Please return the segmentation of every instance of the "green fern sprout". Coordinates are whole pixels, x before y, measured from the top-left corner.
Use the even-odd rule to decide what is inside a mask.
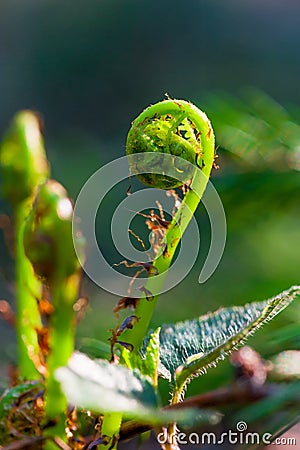
[[[19,374],[22,379],[35,379],[40,377],[32,360],[38,355],[39,350],[36,331],[41,325],[41,320],[37,305],[37,300],[41,294],[41,284],[34,274],[31,264],[24,253],[23,240],[24,224],[31,207],[36,187],[47,179],[49,173],[49,169],[44,149],[39,117],[31,111],[20,111],[14,118],[11,125],[6,134],[0,148],[0,163],[2,178],[2,189],[4,196],[12,205],[14,214],[15,232],[15,257],[16,279],[16,299],[17,319],[16,326],[18,353],[18,362]]]
[[[153,105],[144,110],[133,122],[127,138],[126,150],[131,162],[130,155],[138,154],[142,156],[146,153],[146,158],[141,157],[140,162],[131,164],[131,172],[136,173],[142,182],[153,187],[163,189],[171,189],[189,182],[189,187],[177,212],[168,226],[162,244],[165,250],[159,253],[153,262],[153,266],[158,274],[167,273],[178,245],[185,230],[191,220],[205,190],[215,160],[215,141],[212,127],[205,113],[189,102],[181,100],[173,100],[169,99]],[[141,300],[136,309],[136,315],[141,319],[134,325],[134,332],[128,331],[124,332],[124,339],[132,345],[135,352],[138,352],[148,328],[157,300],[157,295],[151,303],[145,298]],[[157,291],[155,276],[148,278],[145,288],[150,292]],[[164,164],[172,164],[172,172],[179,175],[176,179],[163,173],[170,173],[170,167],[164,167]],[[155,173],[156,165],[159,169],[159,174]],[[163,158],[163,154],[167,154],[171,157]],[[181,172],[187,167],[186,174]],[[184,164],[185,160],[191,164]],[[177,180],[180,174],[180,181]]]
[[[75,316],[73,306],[77,298],[81,275],[79,262],[75,252],[72,237],[72,222],[73,208],[65,190],[59,183],[49,179],[46,183],[42,184],[38,190],[33,206],[26,223],[24,233],[25,252],[32,264],[36,273],[49,285],[53,312],[50,318],[49,339],[50,352],[47,361],[47,370],[45,390],[45,415],[47,421],[56,421],[57,425],[48,429],[47,436],[58,436],[65,440],[65,416],[67,409],[67,400],[54,376],[56,369],[66,364],[74,350]],[[50,440],[47,444],[47,450],[56,447]]]
[[[191,103],[181,100],[165,100],[149,107],[142,112],[133,122],[127,138],[126,147],[131,172],[137,175],[142,182],[149,186],[161,189],[174,189],[188,182],[190,187],[187,191],[179,209],[168,226],[162,243],[163,252],[159,252],[153,263],[154,273],[166,275],[177,247],[186,228],[192,218],[207,184],[213,165],[215,156],[214,135],[210,122],[205,114]],[[139,319],[135,324],[132,330],[126,330],[121,337],[132,347],[135,354],[139,352],[157,302],[158,296],[154,296],[153,301],[147,301],[146,294],[137,305],[135,314]],[[111,436],[118,435],[122,418],[122,414],[110,414],[104,416],[102,427],[102,433]],[[153,292],[160,289],[154,276],[149,276],[143,292]],[[131,155],[141,155],[137,162]],[[166,175],[170,173],[174,173],[174,177]],[[163,278],[159,278],[161,285],[163,284]],[[165,153],[171,157],[164,158]],[[104,445],[99,446],[104,449]]]

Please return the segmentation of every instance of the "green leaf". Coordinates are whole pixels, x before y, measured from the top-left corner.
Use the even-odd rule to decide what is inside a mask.
[[[228,354],[265,323],[269,321],[285,308],[300,292],[300,286],[295,286],[268,300],[247,304],[243,306],[220,309],[216,312],[207,314],[196,319],[162,327],[160,334],[160,360],[166,377],[174,383],[176,391],[182,391],[188,380],[193,376],[205,373],[206,368],[214,365]]]
[[[146,349],[144,362],[145,372],[154,380],[154,384],[157,385],[157,375],[159,360],[159,354],[160,342],[159,337],[161,328],[160,327],[151,334],[149,342]]]
[[[112,412],[135,413],[142,416],[147,414],[150,409],[157,406],[157,399],[152,385],[146,378],[139,375],[122,366],[111,364],[105,360],[92,360],[82,353],[75,352],[70,359],[66,367],[59,368],[56,372],[56,379],[61,382],[64,391],[69,401],[76,406],[96,412]]]
[[[138,369],[143,375],[147,375],[152,379],[154,386],[157,386],[157,376],[159,361],[159,341],[160,327],[151,334],[146,348],[142,355],[132,352],[128,352],[125,348],[122,354],[127,366],[132,369]]]
[[[79,342],[79,351],[83,353],[84,353],[91,358],[96,358],[110,360],[111,358],[111,351],[110,346],[108,343],[92,338],[82,338]]]
[[[219,413],[203,411],[196,409],[191,409],[168,411],[159,410],[158,399],[149,377],[142,376],[138,371],[133,372],[123,366],[111,364],[104,360],[92,360],[82,353],[75,352],[69,360],[68,366],[57,369],[56,378],[61,384],[64,392],[70,403],[80,408],[91,410],[96,413],[122,413],[125,417],[138,419],[150,424],[161,425],[173,421],[189,425],[196,420],[206,423],[215,423],[221,418]]]

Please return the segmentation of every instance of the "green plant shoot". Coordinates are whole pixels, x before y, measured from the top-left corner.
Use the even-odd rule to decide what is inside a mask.
[[[54,377],[55,370],[67,363],[74,349],[75,315],[73,306],[78,296],[80,277],[80,266],[74,249],[72,237],[72,220],[73,208],[65,190],[57,181],[49,180],[39,188],[31,211],[25,226],[24,239],[26,255],[30,260],[36,273],[48,283],[50,289],[53,312],[50,318],[49,345],[50,351],[47,361],[46,390],[45,397],[45,410],[46,420],[57,421],[57,426],[49,428],[47,435],[65,437],[65,415],[67,407],[67,401],[58,382]],[[53,444],[48,441],[47,448],[52,448]]]
[[[40,317],[37,305],[37,300],[41,294],[41,284],[34,274],[32,267],[24,253],[23,236],[25,221],[31,209],[35,188],[48,177],[49,169],[45,153],[40,127],[40,121],[38,116],[30,111],[20,111],[14,118],[10,127],[5,136],[0,149],[0,163],[2,175],[2,188],[3,194],[13,207],[15,228],[15,260],[16,282],[16,325],[18,352],[18,364],[19,374],[22,379],[32,379],[40,377],[33,361],[38,357],[39,351],[36,330],[41,326]]]
[[[153,153],[155,162],[159,153],[166,153],[183,159],[191,163],[197,168],[201,170],[201,176],[197,170],[186,174],[185,182],[191,184],[178,211],[167,228],[162,245],[165,245],[165,251],[153,261],[153,266],[159,274],[166,273],[171,264],[174,254],[184,232],[197,208],[207,184],[213,165],[215,157],[215,141],[212,127],[205,113],[192,104],[182,100],[165,100],[147,108],[135,119],[128,134],[126,149],[128,155],[147,152]],[[123,336],[134,347],[134,351],[138,352],[145,336],[157,301],[157,297],[150,302],[143,298],[137,307],[136,314],[140,319],[134,328],[134,332],[126,331]],[[142,171],[149,172],[138,176],[142,182],[157,188],[170,189],[183,184],[169,177],[152,173],[151,159],[146,158],[146,165],[137,168]],[[147,282],[145,288],[151,292],[155,277],[150,277]],[[132,172],[135,173],[135,167],[131,167]],[[176,168],[179,172],[181,167]]]

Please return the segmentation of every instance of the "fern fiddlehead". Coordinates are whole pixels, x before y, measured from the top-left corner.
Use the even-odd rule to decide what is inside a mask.
[[[162,245],[163,251],[159,253],[152,263],[158,274],[167,273],[180,240],[191,219],[200,201],[207,184],[213,165],[215,157],[215,145],[214,134],[210,122],[205,113],[189,102],[181,100],[174,100],[168,99],[153,105],[144,110],[133,122],[127,138],[126,148],[131,172],[137,175],[142,182],[149,186],[161,189],[173,189],[186,184],[190,184],[178,210],[166,229]],[[140,319],[134,328],[134,332],[126,331],[123,338],[134,347],[134,351],[138,351],[141,345],[151,319],[157,300],[157,294],[151,302],[141,298],[135,313]],[[150,292],[157,292],[158,288],[155,276],[150,276],[144,288]],[[131,164],[130,155],[140,155],[139,161]]]

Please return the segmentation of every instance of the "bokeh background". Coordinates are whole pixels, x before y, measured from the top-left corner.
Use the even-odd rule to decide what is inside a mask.
[[[96,169],[115,158],[124,155],[126,135],[131,122],[144,107],[164,98],[164,94],[190,100],[206,111],[216,131],[220,169],[213,172],[213,181],[223,201],[228,223],[228,237],[224,256],[214,275],[203,285],[198,284],[197,279],[209,245],[209,225],[204,210],[200,209],[197,214],[203,245],[195,268],[181,284],[162,297],[153,320],[153,327],[162,323],[187,319],[226,305],[236,305],[269,297],[299,282],[300,212],[300,88],[300,3],[296,0],[229,0],[222,2],[215,0],[158,1],[114,0],[57,1],[53,0],[2,0],[0,4],[0,130],[2,134],[16,110],[27,108],[39,111],[43,116],[46,147],[52,170],[52,176],[65,185],[74,200],[83,184]],[[102,290],[85,279],[83,287],[90,300],[88,311],[78,330],[78,343],[83,335],[107,340],[109,335],[107,330],[116,323],[111,310],[118,299]],[[273,346],[272,335],[278,329],[297,323],[300,318],[300,308],[297,302],[248,342],[266,357],[280,349]],[[224,384],[233,376],[228,362],[224,362],[191,385],[188,392],[192,394]],[[15,362],[14,332],[2,321],[0,325],[0,342],[1,386],[5,385],[7,363]],[[0,283],[1,297],[13,301],[13,265],[1,235]],[[299,338],[292,337],[288,348],[299,348]],[[105,246],[108,257],[113,256],[108,237]],[[122,187],[115,194],[115,200],[127,194]],[[6,213],[10,208],[1,200],[1,210]],[[103,214],[109,218],[109,206]]]

